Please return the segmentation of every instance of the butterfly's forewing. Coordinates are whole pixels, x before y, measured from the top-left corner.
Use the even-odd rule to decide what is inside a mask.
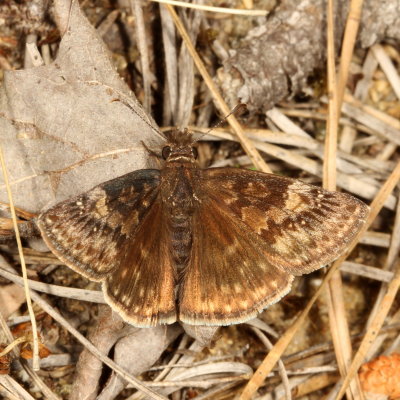
[[[280,176],[235,168],[216,168],[203,171],[202,186],[210,198],[220,203],[225,212],[238,220],[243,228],[256,233],[264,242],[263,253],[270,263],[294,275],[299,275],[313,271],[331,262],[341,254],[354,237],[366,220],[369,208],[361,201],[348,194],[337,192],[330,192],[303,182]]]
[[[60,203],[41,214],[38,218],[37,224],[46,243],[55,255],[73,269],[92,280],[101,281],[107,274],[118,266],[121,247],[125,248],[125,241],[134,235],[135,230],[154,201],[158,194],[159,176],[159,170],[142,170],[133,172],[104,183],[77,197]]]
[[[124,315],[126,319],[137,325],[147,325],[173,319],[175,314],[174,275],[169,254],[163,246],[167,241],[154,236],[158,230],[157,224],[162,224],[159,196],[159,170],[138,170],[100,185],[74,199],[65,201],[41,214],[37,220],[37,224],[46,243],[53,253],[71,268],[92,280],[104,282],[105,294],[112,306]],[[149,255],[155,251],[161,256],[159,266],[149,262]],[[137,315],[143,313],[149,316],[146,323]],[[150,236],[143,233],[143,226],[150,227]],[[145,271],[153,270],[153,274],[145,276]]]

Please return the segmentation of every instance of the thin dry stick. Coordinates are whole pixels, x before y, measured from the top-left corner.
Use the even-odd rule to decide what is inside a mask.
[[[400,78],[395,66],[391,60],[389,56],[381,45],[374,45],[371,49],[375,57],[379,63],[387,78],[392,88],[398,99],[400,99]]]
[[[90,290],[75,288],[66,287],[34,281],[28,279],[29,287],[34,290],[52,295],[74,299],[81,301],[86,301],[98,303],[102,304],[106,303],[103,295],[102,291],[94,290]],[[0,276],[22,286],[23,286],[23,279],[18,275],[6,270],[0,266]]]
[[[5,348],[1,353],[0,351],[0,358],[4,356],[10,352],[17,346],[20,344],[28,341],[27,337],[23,336],[16,339],[8,345]]]
[[[28,212],[28,211],[21,209],[17,207],[14,207],[17,216],[22,218],[25,219],[29,220],[35,217],[36,215],[36,214]],[[0,201],[0,208],[6,210],[10,210],[10,205],[7,203]]]
[[[165,0],[152,0],[150,1],[166,4],[188,8],[190,8],[204,11],[208,11],[218,13],[223,13],[240,15],[245,16],[265,16],[270,12],[263,10],[250,10],[238,9],[222,7],[217,7],[205,5],[189,3],[187,1]]]
[[[396,118],[371,106],[365,104],[351,95],[349,92],[344,95],[344,101],[350,105],[353,106],[361,112],[366,114],[382,122],[387,125],[388,135],[387,139],[390,140],[395,141],[398,139],[400,128],[400,121]],[[393,130],[389,129],[393,127]],[[391,138],[389,135],[393,135]],[[397,137],[393,137],[395,135]]]
[[[192,43],[186,30],[172,6],[166,4],[166,6],[171,15],[177,28],[181,35],[201,75],[212,94],[216,106],[221,111],[223,115],[228,115],[231,111],[216,87],[204,64],[197,53]],[[255,166],[263,172],[272,172],[249,139],[245,135],[239,123],[233,114],[226,119],[238,137],[241,143],[243,148]]]
[[[143,84],[144,95],[143,106],[147,113],[151,111],[151,89],[150,76],[149,72],[150,70],[148,48],[146,40],[145,23],[144,24],[143,12],[140,0],[130,0],[131,9],[136,19],[136,24],[135,22],[137,40],[139,51],[142,70]]]
[[[0,375],[0,395],[4,396],[5,399],[10,400],[35,400],[35,398],[30,395],[22,386],[9,375]]]
[[[363,78],[357,82],[354,91],[354,96],[361,101],[365,101],[367,96],[368,92],[367,90],[371,82],[373,76],[376,70],[378,64],[376,60],[373,55],[371,50],[369,50],[363,64],[362,69]],[[353,149],[357,131],[355,127],[349,126],[344,126],[341,133],[340,143],[339,148],[344,151],[350,154]]]
[[[324,173],[323,178],[324,187],[329,190],[336,190],[336,166],[339,113],[340,112],[338,86],[336,80],[335,57],[334,9],[334,0],[328,0],[327,25],[327,57],[328,79],[328,108],[327,131],[323,169]],[[326,291],[328,303],[330,328],[336,357],[340,373],[342,377],[346,376],[347,370],[347,366],[350,364],[352,351],[350,335],[346,317],[343,295],[341,274],[339,270],[334,273]],[[354,382],[347,393],[349,399],[358,398],[363,398],[361,388]],[[339,79],[347,80],[348,66],[342,58],[341,69],[342,74]],[[351,55],[353,48],[347,53],[345,49],[348,41],[343,43],[342,52]],[[339,87],[344,85],[340,82]]]
[[[327,133],[326,137],[323,167],[323,183],[326,190],[336,190],[336,164],[337,148],[338,110],[338,97],[336,77],[335,58],[334,33],[334,21],[333,0],[328,0],[327,25],[327,59],[328,81],[328,117],[326,123]]]
[[[382,301],[380,311],[375,317],[369,327],[357,351],[351,364],[347,375],[343,382],[340,390],[334,400],[340,400],[344,394],[348,386],[350,381],[357,372],[364,360],[369,349],[377,337],[384,323],[386,317],[400,288],[400,261],[397,261],[395,276],[388,286],[388,289]]]
[[[303,323],[311,308],[333,275],[357,244],[359,240],[365,233],[380,211],[387,198],[394,188],[400,179],[400,161],[389,177],[379,191],[371,205],[370,213],[365,224],[353,240],[347,251],[335,261],[318,289],[298,318],[293,324],[282,336],[276,343],[273,349],[270,351],[244,389],[239,400],[250,400],[254,394],[262,384],[266,377],[272,370],[276,363],[283,353]]]
[[[177,387],[177,388],[182,387],[191,387],[189,386],[204,388],[208,388],[211,386],[217,385],[224,382],[240,381],[244,380],[248,378],[248,374],[243,374],[241,375],[228,377],[216,378],[210,378],[206,380],[189,380],[165,381],[160,382],[148,381],[143,381],[148,385],[154,387],[166,388]]]
[[[3,335],[2,336],[6,338],[9,343],[13,342],[14,338],[8,325],[2,314],[0,312],[0,328],[3,333]],[[19,356],[19,349],[14,349],[13,352],[14,356],[17,357]]]
[[[352,0],[346,23],[343,42],[342,50],[340,60],[338,86],[338,110],[340,109],[343,99],[346,84],[348,78],[349,68],[353,53],[357,34],[360,22],[363,0]]]
[[[398,200],[396,211],[394,224],[391,237],[390,238],[390,245],[388,251],[386,260],[382,270],[381,271],[385,272],[389,272],[393,266],[396,259],[399,253],[400,247],[400,203]],[[389,281],[388,283],[383,283],[375,300],[375,302],[369,315],[366,326],[369,327],[371,323],[374,319],[376,315],[381,309],[381,303],[387,291]],[[386,336],[379,339],[379,343],[375,342],[374,346],[369,353],[367,358],[369,359],[372,356],[371,351],[376,351],[380,346],[386,338]],[[393,279],[393,275],[391,279]]]
[[[178,60],[176,46],[175,42],[176,38],[176,33],[172,19],[165,7],[160,7],[160,12],[162,36],[165,61],[166,81],[166,86],[168,95],[168,99],[163,99],[166,103],[164,108],[169,109],[168,114],[168,119],[172,113],[173,122],[176,124],[175,118],[177,114],[178,94]]]
[[[337,375],[330,373],[323,373],[312,376],[304,382],[300,383],[296,388],[296,398],[309,398],[308,394],[312,394],[312,393],[325,388],[332,385],[337,382]]]
[[[47,400],[61,400],[45,383],[39,375],[31,368],[24,362],[22,363],[21,363],[25,371],[30,377],[32,380],[32,384],[35,385],[40,388],[41,392],[43,393],[43,397]]]
[[[39,357],[39,344],[36,321],[29,290],[29,285],[27,281],[27,271],[24,257],[23,253],[21,240],[18,226],[16,213],[14,208],[14,204],[8,178],[8,175],[3,154],[2,146],[0,144],[0,160],[7,192],[13,224],[19,254],[21,263],[22,273],[24,281],[24,288],[27,305],[31,321],[33,338],[33,355],[32,366],[34,370],[40,370]]]
[[[278,362],[278,367],[282,382],[285,392],[285,399],[288,400],[292,400],[292,398],[289,379],[288,378],[288,374],[286,370],[285,366],[281,358]],[[273,345],[265,334],[259,329],[255,327],[251,327],[252,330],[258,337],[266,347],[269,350],[273,348]]]

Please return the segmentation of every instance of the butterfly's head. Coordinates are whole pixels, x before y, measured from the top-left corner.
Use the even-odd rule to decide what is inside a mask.
[[[166,161],[171,162],[188,163],[186,162],[194,163],[198,156],[197,148],[190,132],[186,128],[182,130],[177,129],[165,132],[164,133],[168,140],[166,144],[162,150],[162,156]]]

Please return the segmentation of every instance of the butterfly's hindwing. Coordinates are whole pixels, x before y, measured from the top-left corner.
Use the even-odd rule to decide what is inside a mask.
[[[119,264],[112,274],[109,274],[103,284],[105,297],[109,304],[121,314],[123,318],[136,326],[145,327],[155,326],[160,323],[172,323],[176,321],[175,287],[176,283],[175,269],[172,257],[170,238],[161,202],[159,197],[152,205],[149,211],[143,219],[133,239],[125,244],[124,252],[120,254]]]
[[[193,231],[193,240],[191,256],[182,281],[179,302],[179,319],[186,323],[196,325],[225,325],[242,322],[254,317],[267,306],[277,301],[289,291],[293,276],[271,264],[263,253],[264,242],[255,233],[242,229],[241,225],[233,215],[226,212],[220,203],[209,199],[202,202],[194,216]]]

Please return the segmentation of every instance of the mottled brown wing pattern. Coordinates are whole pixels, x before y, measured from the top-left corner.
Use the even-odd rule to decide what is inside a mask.
[[[125,251],[119,255],[120,259],[119,266],[103,281],[103,289],[106,300],[127,321],[139,327],[147,327],[154,326],[160,323],[172,323],[176,321],[175,287],[176,283],[175,268],[172,257],[170,238],[161,201],[158,198],[143,219],[133,240],[127,244]]]
[[[264,242],[262,253],[271,264],[291,274],[299,275],[313,271],[331,262],[341,254],[364,223],[367,217],[369,208],[361,201],[345,193],[327,191],[300,181],[276,175],[235,168],[216,168],[202,171],[201,185],[209,198],[220,205],[226,214],[234,218],[243,230],[256,233]]]
[[[100,185],[74,199],[63,202],[43,213],[37,218],[37,224],[45,241],[54,254],[74,270],[95,281],[102,281],[106,300],[127,322],[143,327],[180,320],[193,325],[226,325],[248,320],[269,305],[277,301],[289,291],[294,276],[313,271],[334,260],[343,252],[367,218],[368,206],[347,194],[327,191],[289,178],[236,168],[220,168],[201,170],[196,165],[192,139],[186,131],[173,131],[163,152],[166,162],[162,170],[144,170],[136,171]]]
[[[245,321],[255,316],[269,305],[277,301],[289,291],[293,276],[310,272],[331,262],[342,253],[365,221],[369,210],[365,204],[351,196],[337,192],[329,192],[303,182],[275,175],[234,168],[216,168],[201,171],[199,180],[196,184],[204,195],[196,211],[193,222],[193,241],[191,257],[182,280],[179,301],[179,319],[190,324],[225,325]]]
[[[159,176],[159,170],[141,170],[130,173],[97,186],[90,190],[74,198],[60,203],[39,215],[37,225],[45,242],[56,256],[70,267],[90,279],[97,281],[102,281],[107,274],[118,266],[121,252],[125,250],[127,239],[132,239],[136,229],[158,194]]]
[[[268,305],[277,301],[290,291],[293,276],[272,265],[264,255],[264,244],[262,239],[254,233],[245,229],[235,216],[225,210],[220,203],[209,199],[203,199],[194,217],[193,226],[193,242],[191,256],[182,278],[179,299],[179,320],[192,325],[225,325],[242,322],[254,317]]]
[[[159,199],[159,170],[140,170],[104,183],[73,199],[61,203],[41,214],[37,220],[37,224],[46,243],[53,253],[71,268],[92,280],[102,281],[106,298],[112,307],[122,314],[126,320],[138,326],[147,326],[173,322],[175,318],[174,274],[168,246],[168,238],[157,237],[157,226],[162,220],[161,205]],[[154,259],[150,260],[151,253],[159,263],[154,263]]]

